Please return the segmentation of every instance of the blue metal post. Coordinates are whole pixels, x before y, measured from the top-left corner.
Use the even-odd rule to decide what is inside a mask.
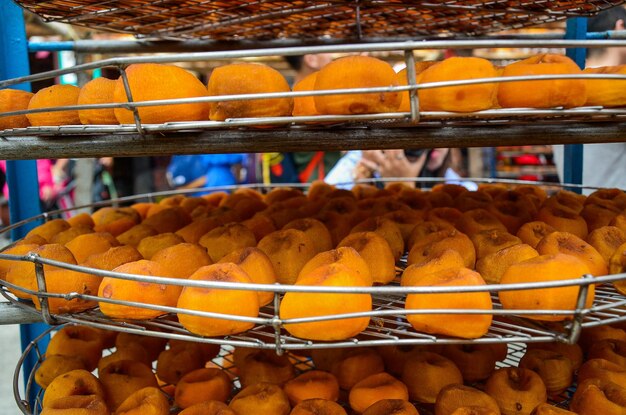
[[[0,53],[0,79],[7,79],[30,74],[28,58],[26,33],[22,10],[13,1],[4,0],[0,2]],[[7,161],[7,180],[10,198],[9,202],[10,216],[13,223],[23,219],[37,215],[41,213],[36,163],[34,160]],[[45,330],[46,325],[40,324],[20,325],[22,349]],[[36,362],[36,356],[32,352],[29,357],[24,363],[24,378],[25,382]],[[11,234],[13,239],[22,237],[29,231],[28,227],[22,227]],[[30,91],[30,84],[21,84],[14,87]],[[29,401],[33,404],[37,391],[33,389]],[[47,346],[47,340],[41,344],[44,351]],[[38,224],[33,223],[30,228]]]
[[[577,144],[575,145],[566,145],[564,148],[564,175],[563,179],[565,183],[582,184],[583,174],[583,144]],[[566,39],[586,39],[587,25],[587,18],[572,18],[567,21]],[[582,48],[571,48],[567,50],[567,56],[574,60],[580,68],[585,68],[586,49]],[[581,194],[581,189],[577,188],[571,189]]]

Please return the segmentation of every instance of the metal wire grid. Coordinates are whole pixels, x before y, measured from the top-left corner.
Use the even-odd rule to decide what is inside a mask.
[[[0,258],[34,262],[39,289],[29,292],[40,297],[43,310],[37,311],[48,323],[57,324],[66,322],[85,324],[100,328],[177,339],[249,347],[274,349],[280,353],[284,350],[402,344],[458,343],[484,343],[558,341],[572,342],[576,340],[581,328],[626,321],[626,298],[616,291],[609,283],[626,278],[626,274],[570,281],[503,286],[469,287],[434,289],[419,287],[399,287],[397,278],[392,286],[364,288],[344,287],[315,287],[217,283],[197,281],[189,281],[115,273],[66,264],[32,255],[17,256],[0,253]],[[113,302],[109,299],[75,293],[59,294],[46,292],[43,263],[95,274],[146,282],[173,283],[177,285],[191,285],[230,289],[249,289],[275,292],[275,303],[263,308],[258,317],[246,319],[255,323],[255,327],[247,332],[222,338],[204,338],[191,334],[176,321],[173,314],[179,312],[190,313],[182,309],[161,307],[169,314],[147,322],[121,321],[111,320],[95,309],[71,315],[50,315],[47,298],[82,298],[87,300]],[[286,322],[279,319],[279,312],[281,294],[289,291],[312,292],[364,292],[373,294],[372,312],[362,314],[371,316],[371,325],[356,338],[338,342],[325,343],[299,339],[289,335],[282,326]],[[494,307],[494,320],[488,333],[483,338],[471,340],[448,338],[415,332],[406,320],[405,297],[410,292],[463,292],[491,290]],[[573,316],[574,320],[565,323],[547,324],[519,317],[521,311],[503,310],[498,299],[497,292],[504,289],[527,289],[532,286],[540,287],[574,285],[582,286],[576,311],[561,311],[529,310],[527,314],[562,314]],[[197,189],[188,191],[172,191],[141,195],[86,206],[97,207],[141,200],[154,201],[157,197],[178,194],[190,194],[207,189]],[[8,290],[11,284],[3,281],[0,293],[14,304],[31,312],[35,310],[32,303],[17,300]],[[48,219],[73,208],[46,213],[12,225],[1,232],[7,232],[41,218]],[[596,283],[595,302],[591,308],[585,308],[586,286]],[[414,313],[474,313],[485,314],[485,310],[419,310]],[[196,315],[234,320],[243,319],[231,316],[195,312]],[[524,181],[484,179],[477,181],[517,184],[529,184]],[[245,186],[225,186],[209,190],[226,190],[241,187],[264,189],[262,184]],[[416,183],[441,183],[441,178],[415,179]],[[116,303],[156,309],[160,307],[145,304],[133,304],[121,301]],[[406,265],[403,259],[397,268],[398,276]],[[554,184],[536,183],[534,184],[554,186]],[[310,321],[319,321],[325,318],[315,318]],[[364,179],[361,183],[368,183],[373,181]],[[328,319],[339,318],[331,315]]]
[[[370,128],[428,128],[446,126],[495,126],[529,124],[540,122],[555,124],[578,122],[623,122],[626,118],[626,109],[608,109],[600,107],[581,107],[572,109],[533,110],[529,109],[505,110],[499,109],[468,113],[434,112],[420,112],[420,122],[416,125],[410,121],[411,113],[385,113],[362,115],[338,116],[284,117],[272,117],[248,119],[233,119],[222,122],[216,121],[180,122],[160,124],[141,124],[141,134],[146,134],[220,130],[230,128],[245,128],[262,125],[289,128],[295,131],[305,129],[309,130],[342,129],[348,132],[356,125],[366,125]],[[17,137],[34,136],[51,137],[95,135],[138,134],[137,125],[128,124],[115,126],[95,125],[79,125],[30,127],[0,130],[0,136],[12,136]],[[323,126],[303,125],[310,122],[329,123],[333,124]]]
[[[97,309],[66,315],[49,315],[46,298],[51,294],[43,292],[38,293],[42,301],[42,315],[47,322],[53,324],[68,322],[117,331],[159,337],[245,347],[273,349],[280,353],[286,350],[321,348],[409,344],[503,343],[514,342],[560,341],[569,342],[576,341],[582,327],[607,324],[626,320],[626,299],[614,291],[610,285],[597,286],[597,300],[591,309],[579,309],[568,314],[577,314],[581,319],[555,324],[546,324],[518,317],[514,311],[502,310],[496,294],[492,294],[494,303],[494,319],[488,333],[479,339],[468,340],[431,335],[414,331],[406,319],[405,296],[391,296],[387,294],[374,294],[370,326],[355,338],[333,342],[318,342],[296,338],[285,331],[276,306],[262,308],[254,328],[244,333],[220,338],[204,338],[188,332],[175,318],[173,312],[188,312],[180,309],[150,321],[118,321],[108,318]],[[32,304],[16,300],[6,289],[6,282],[1,294],[10,301],[26,309],[35,310]],[[476,310],[425,310],[426,313],[482,313]],[[91,296],[72,295],[73,298],[86,297],[93,300],[108,301],[102,298]],[[209,316],[227,319],[237,319],[233,316],[222,316],[213,314]],[[551,312],[544,310],[533,310],[534,314]],[[118,302],[122,304],[143,305],[135,303]],[[310,321],[318,321],[324,318],[311,318]]]
[[[626,116],[626,110],[597,107],[538,109],[521,108],[507,109],[495,109],[466,113],[420,111],[417,90],[489,83],[542,80],[569,79],[601,79],[626,80],[626,75],[589,74],[500,77],[417,84],[414,68],[415,62],[414,49],[456,47],[461,48],[503,46],[544,46],[548,43],[560,47],[577,47],[626,46],[626,40],[592,41],[535,40],[531,41],[487,41],[475,40],[454,42],[441,41],[359,45],[336,45],[307,48],[298,47],[228,52],[213,52],[178,54],[144,57],[115,58],[8,80],[0,81],[0,88],[7,87],[20,83],[52,78],[60,75],[110,66],[118,67],[123,82],[128,102],[122,103],[79,105],[4,112],[0,116],[10,116],[71,110],[124,108],[133,112],[135,124],[115,125],[83,125],[32,127],[0,130],[0,136],[62,136],[100,134],[138,134],[251,127],[261,125],[319,129],[359,123],[371,126],[402,127],[445,125],[479,126],[542,122],[555,123],[578,121],[607,121],[622,122]],[[304,53],[381,51],[403,50],[407,69],[407,86],[397,86],[275,93],[259,93],[134,102],[125,69],[129,64],[151,62],[162,63],[277,55],[293,55]],[[310,96],[373,93],[387,93],[392,92],[409,92],[411,112],[351,115],[297,116],[228,119],[222,122],[212,121],[176,122],[161,124],[143,124],[138,109],[144,107],[163,105],[179,105],[188,103],[249,100],[264,98],[293,98]],[[320,122],[324,127],[312,125]]]
[[[590,16],[600,11],[624,3],[619,0],[574,0],[568,1],[546,0],[537,1],[519,0],[470,0],[426,1],[342,0],[313,2],[261,0],[257,1],[157,0],[17,0],[18,4],[48,21],[57,21],[102,30],[134,34],[141,37],[194,38],[222,40],[321,39],[329,38],[350,40],[387,37],[408,38],[419,36],[460,34],[479,35],[484,33],[547,23],[575,16]]]

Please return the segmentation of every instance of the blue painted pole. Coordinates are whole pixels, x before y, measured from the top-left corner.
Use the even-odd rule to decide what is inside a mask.
[[[583,180],[583,144],[577,144],[575,145],[565,145],[564,150],[564,175],[563,179],[565,183],[582,184]],[[587,18],[572,18],[567,21],[566,35],[566,39],[586,39],[587,33]],[[582,48],[571,48],[567,50],[567,56],[574,60],[581,69],[585,67],[586,53],[586,49]],[[581,194],[581,189],[577,188],[569,189]]]
[[[0,59],[0,79],[7,79],[30,74],[28,58],[26,33],[22,10],[12,1],[0,0]],[[15,222],[41,213],[37,172],[35,160],[20,160],[16,161],[7,161],[7,182],[9,189],[9,205],[11,222]],[[41,334],[47,328],[45,324],[40,323],[36,324],[20,325],[22,350],[35,338]],[[24,381],[26,381],[36,362],[37,357],[32,352],[24,363]],[[12,239],[21,238],[38,223],[33,223],[28,227],[22,227],[12,232]],[[37,387],[33,387],[28,398],[32,408],[37,391]],[[30,84],[19,84],[13,88],[30,91]],[[44,351],[47,346],[47,339],[40,343]]]

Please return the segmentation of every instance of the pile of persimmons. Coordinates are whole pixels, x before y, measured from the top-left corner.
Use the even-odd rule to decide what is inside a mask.
[[[131,274],[205,281],[332,287],[365,287],[392,283],[407,286],[448,287],[520,282],[553,281],[624,272],[626,265],[626,193],[608,188],[584,196],[562,190],[550,195],[535,185],[483,184],[474,192],[457,185],[441,184],[426,192],[404,183],[393,183],[382,189],[362,183],[347,191],[316,181],[306,194],[294,188],[276,188],[265,194],[249,188],[200,196],[171,196],[154,203],[137,203],[128,207],[107,207],[66,220],[54,219],[40,225],[4,253],[23,255],[31,252],[66,263]],[[509,352],[506,345],[472,344],[313,350],[302,355],[278,356],[272,351],[235,348],[234,366],[224,371],[211,362],[220,351],[217,346],[147,337],[71,326],[55,334],[35,378],[45,389],[42,414],[149,414],[166,415],[174,408],[183,414],[240,415],[305,415],[316,414],[415,415],[418,411],[411,401],[434,408],[435,415],[532,414],[536,415],[613,413],[626,405],[626,333],[622,327],[602,326],[582,331],[580,345],[530,344],[518,367],[501,367]],[[260,307],[271,302],[275,294],[265,291],[186,287],[105,277],[44,265],[47,292],[97,295],[100,300],[48,298],[52,313],[75,313],[99,306],[101,312],[113,319],[148,320],[165,313],[140,306],[145,303],[179,308],[178,321],[191,332],[203,336],[227,336],[252,328],[252,323],[186,314],[184,310],[207,311],[236,316],[258,317]],[[371,294],[290,292],[280,296],[279,317],[284,320],[372,310]],[[575,309],[579,286],[498,292],[503,307],[514,310],[547,310],[530,318],[551,322],[568,318],[549,311]],[[485,335],[491,324],[491,314],[411,314],[406,317],[416,331],[472,339]],[[342,340],[357,335],[369,325],[368,317],[284,324],[293,336],[320,341]],[[490,292],[460,293],[405,295],[406,310],[433,309],[492,310]],[[0,276],[15,287],[11,293],[40,307],[40,298],[19,289],[38,290],[32,262],[0,261]],[[568,411],[545,404],[550,396],[555,400],[576,381],[578,386]],[[299,373],[298,362],[310,358],[316,369]],[[403,256],[408,264],[398,278],[397,267]],[[222,367],[231,365],[221,354],[216,361]],[[594,300],[594,288],[590,286],[587,307]],[[109,299],[136,303],[128,305],[107,303]],[[614,284],[618,291],[625,291],[622,280]],[[234,388],[235,373],[241,388]]]
[[[76,293],[97,298],[48,298],[48,305],[52,314],[81,312],[98,306],[102,313],[113,319],[145,320],[161,316],[167,311],[145,308],[142,304],[177,307],[178,320],[188,331],[203,336],[225,336],[246,331],[255,323],[190,315],[186,310],[256,318],[261,307],[273,301],[274,294],[270,291],[183,286],[157,282],[160,277],[201,281],[331,287],[365,287],[397,283],[396,266],[405,254],[407,265],[398,281],[404,286],[446,287],[550,281],[623,273],[626,267],[626,193],[616,189],[600,189],[587,197],[562,190],[549,196],[539,186],[523,185],[510,188],[497,184],[481,185],[477,191],[469,191],[458,185],[442,184],[426,192],[399,182],[382,189],[366,184],[356,185],[350,192],[316,181],[306,194],[293,188],[277,188],[266,194],[244,187],[229,194],[221,192],[199,197],[170,196],[157,203],[138,203],[128,207],[107,207],[67,219],[53,219],[35,228],[5,254],[24,255],[31,252],[50,259],[101,270],[155,277],[156,283],[107,277],[44,265],[47,293]],[[372,296],[367,293],[286,292],[280,299],[279,316],[288,332],[299,338],[323,341],[343,340],[357,335],[369,326],[369,316],[292,323],[288,320],[372,311]],[[409,322],[416,331],[465,338],[478,338],[487,333],[492,321],[492,298],[489,291],[403,294]],[[572,285],[558,288],[499,291],[499,300],[506,310],[575,310],[580,286]],[[31,261],[0,261],[0,277],[15,286],[38,292],[35,268]],[[420,309],[486,310],[484,314],[423,314]],[[10,292],[41,307],[39,296],[13,287]],[[545,313],[526,317],[546,321],[562,321],[569,316]],[[589,286],[586,307],[594,302],[594,285]],[[619,281],[613,284],[622,292],[626,283]]]
[[[383,346],[374,348],[316,349],[278,355],[272,350],[241,348],[222,350],[216,345],[105,331],[89,327],[67,326],[54,334],[43,361],[35,371],[35,381],[44,388],[41,415],[164,415],[175,413],[188,415],[419,415],[418,409],[436,415],[588,415],[623,413],[626,402],[626,331],[619,327],[603,326],[583,330],[579,344],[549,343],[528,343],[526,350],[510,351],[504,343],[455,345]],[[558,408],[549,404],[547,400],[560,403]],[[517,367],[508,366],[518,360]],[[572,397],[572,387],[577,384]]]

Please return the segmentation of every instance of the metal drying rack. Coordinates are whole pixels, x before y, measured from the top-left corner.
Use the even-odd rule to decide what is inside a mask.
[[[458,0],[444,1],[332,0],[313,2],[302,1],[256,0],[215,1],[189,0],[173,4],[159,0],[17,0],[20,5],[49,22],[61,22],[93,29],[132,34],[143,38],[196,39],[208,39],[220,41],[291,39],[322,41],[333,39],[352,41],[382,38],[412,38],[428,36],[452,36],[458,34],[475,36],[507,29],[539,25],[577,16],[592,16],[600,11],[623,3],[623,0],[572,0],[568,1],[544,0],[540,2],[524,0]]]
[[[301,48],[292,50],[293,54],[332,51],[331,44],[431,38],[448,39],[461,35],[480,35],[500,29],[520,28],[576,16],[589,15],[624,2],[617,0],[528,1],[476,0],[433,2],[362,0],[316,2],[318,7],[306,9],[303,1],[283,2],[266,0],[220,2],[186,1],[173,8],[161,0],[18,0],[22,6],[40,15],[43,19],[120,32],[132,32],[149,44],[151,39],[199,39],[199,46],[238,48],[260,48],[269,45],[328,45],[321,49]],[[205,153],[432,147],[459,147],[528,144],[550,144],[604,142],[622,142],[625,132],[622,111],[594,108],[535,110],[492,110],[475,114],[427,113],[420,111],[413,97],[410,113],[398,113],[376,119],[340,119],[333,121],[332,128],[304,125],[305,120],[228,120],[226,125],[150,125],[140,124],[114,127],[68,126],[36,130],[13,130],[0,132],[0,149],[5,159],[152,155]],[[542,327],[526,320],[504,315],[505,324],[495,323],[485,339],[503,342],[520,337],[525,341],[538,341],[542,336],[567,342],[582,328],[625,320],[623,297],[605,284],[596,289],[596,301],[591,309],[578,309],[571,331]],[[532,44],[512,43],[507,46],[544,46],[548,43],[568,47],[624,46],[624,43],[596,43],[535,40]],[[403,344],[397,333],[406,333],[406,321],[387,317],[399,330],[387,332],[389,344]],[[490,39],[487,46],[448,40],[442,48],[494,47],[499,40]],[[28,310],[21,318],[32,315],[32,307],[9,296],[16,305],[9,311]],[[118,323],[120,331],[135,328],[144,334],[152,334],[149,329],[133,323]],[[278,125],[273,129],[256,130],[248,127],[262,122]],[[44,336],[32,342],[18,365],[15,380],[29,350],[38,349],[35,343]],[[31,414],[24,402],[16,393],[18,405],[24,414]],[[416,49],[437,45],[429,42],[414,42]],[[418,90],[409,69],[409,91]],[[167,320],[157,319],[146,325],[157,328]],[[173,327],[167,336],[173,338],[180,333],[180,327]],[[97,311],[93,313],[94,325],[101,321]],[[405,53],[405,62],[412,63],[412,53]],[[43,262],[30,258],[40,270]],[[207,9],[226,5],[228,10]],[[103,326],[116,329],[109,320]],[[349,45],[348,50],[357,51],[359,47]],[[440,342],[427,336],[426,342]],[[357,338],[350,346],[362,344]],[[516,343],[509,343],[509,349],[517,347]],[[381,333],[371,326],[372,334]]]
[[[244,347],[272,349],[279,354],[286,350],[385,345],[495,343],[555,341],[573,343],[578,339],[582,328],[626,321],[626,298],[616,291],[610,283],[626,279],[626,274],[621,274],[591,278],[587,276],[577,279],[526,284],[493,285],[454,287],[427,287],[399,286],[398,280],[387,286],[361,287],[320,287],[271,284],[249,284],[183,280],[172,278],[143,276],[98,270],[51,260],[31,254],[19,256],[0,253],[0,259],[32,262],[37,276],[37,290],[30,290],[2,281],[0,293],[16,307],[30,314],[38,313],[43,321],[53,325],[69,322],[118,331],[175,339]],[[75,293],[64,294],[47,292],[43,264],[91,274],[141,282],[224,289],[264,291],[274,292],[274,303],[262,309],[257,318],[211,313],[123,301]],[[351,293],[371,294],[373,299],[372,311],[367,312],[285,320],[280,318],[280,303],[283,294],[288,292]],[[414,331],[406,319],[406,314],[491,314],[495,317],[488,333],[479,339],[463,339],[432,335]],[[565,286],[580,286],[577,307],[573,310],[506,310],[501,307],[497,293],[506,290],[521,290]],[[340,341],[322,342],[299,339],[288,334],[283,325],[290,323],[324,321],[357,317],[371,317],[370,326],[357,337]],[[79,299],[145,308],[164,312],[164,316],[148,321],[116,321],[105,316],[97,309],[71,314],[51,315],[48,305],[48,298]],[[448,293],[452,292],[490,292],[494,306],[493,310],[469,310],[439,309],[405,310],[405,296],[412,293]],[[206,338],[190,333],[171,317],[177,313],[254,323],[255,327],[245,333],[218,338]],[[181,192],[161,192],[156,194],[141,195],[90,205],[96,207],[148,199],[176,194]],[[9,287],[40,297],[41,310],[37,311],[32,303],[19,300],[9,293]],[[524,315],[536,315],[541,314],[569,316],[564,323],[548,324],[524,318]],[[28,219],[2,231],[6,232],[40,219],[49,219],[67,210],[59,210]],[[595,302],[590,308],[584,307],[589,285],[595,285]],[[525,181],[470,179],[489,182],[529,184]],[[437,183],[443,179],[415,179],[425,183]],[[228,186],[209,190],[226,190],[238,187]],[[263,185],[249,185],[250,188],[268,189]],[[401,261],[397,266],[399,272],[407,265]],[[194,189],[183,193],[188,195],[198,191]],[[537,184],[554,186],[552,182]]]
[[[0,148],[7,159],[32,158],[213,153],[238,152],[288,151],[418,147],[507,145],[540,143],[549,144],[579,142],[622,142],[625,131],[626,110],[598,107],[535,109],[524,108],[496,109],[466,113],[420,111],[417,91],[424,89],[502,82],[566,79],[603,79],[626,80],[626,75],[589,74],[501,77],[416,84],[414,49],[427,49],[544,46],[548,43],[555,47],[611,47],[626,46],[626,40],[474,40],[450,41],[436,40],[347,45],[278,48],[221,52],[205,52],[113,58],[44,73],[0,81],[0,88],[62,75],[106,67],[115,67],[120,71],[128,102],[122,103],[79,105],[7,112],[2,116],[84,109],[123,108],[134,112],[134,124],[116,125],[78,125],[18,128],[0,131]],[[337,53],[387,51],[402,50],[408,70],[406,86],[212,96],[137,102],[133,100],[125,69],[129,65],[137,63],[165,63],[238,59],[247,57],[300,55],[306,53]],[[300,116],[228,119],[224,121],[175,122],[155,125],[142,123],[138,108],[161,105],[177,105],[191,103],[347,94],[382,93],[388,92],[409,92],[411,111],[379,114]],[[255,128],[258,126],[275,127],[269,130]]]

